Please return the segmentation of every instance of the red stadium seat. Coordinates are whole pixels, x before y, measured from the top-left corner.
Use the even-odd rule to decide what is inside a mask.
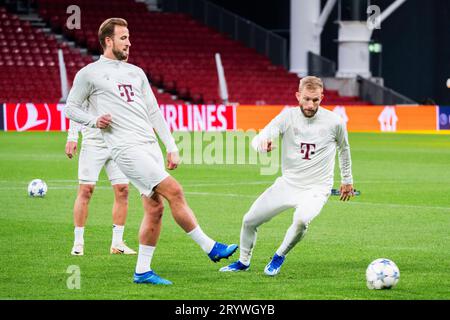
[[[236,41],[231,40],[228,35],[221,34],[182,13],[149,12],[144,3],[131,0],[110,0],[107,5],[89,0],[79,0],[75,2],[83,7],[83,30],[70,30],[65,26],[66,8],[74,1],[70,0],[35,0],[39,14],[54,32],[62,33],[80,47],[86,48],[91,54],[98,55],[102,52],[97,35],[98,25],[108,17],[115,16],[125,17],[130,24],[132,48],[130,62],[138,65],[147,73],[158,101],[169,103],[178,103],[181,99],[195,103],[220,103],[221,99],[218,95],[218,82],[214,56],[216,52],[221,54],[231,100],[242,103],[255,104],[296,104],[294,93],[297,88],[299,79],[296,75],[288,72],[284,67],[273,65],[268,58]],[[54,99],[56,89],[47,90],[48,86],[32,86],[36,83],[56,83],[59,88],[58,48],[63,50],[69,82],[80,68],[93,61],[92,55],[82,55],[79,49],[74,49],[66,42],[57,42],[55,36],[46,34],[41,29],[33,28],[28,21],[21,21],[18,16],[8,13],[5,8],[0,7],[0,81],[6,77],[18,88],[23,88],[23,92],[10,91],[7,97],[20,99],[13,92],[41,100]],[[335,91],[325,91],[326,102],[354,104],[362,102],[356,97],[342,97]],[[32,77],[32,83],[23,80]],[[172,99],[172,95],[178,96],[177,100]],[[18,77],[9,77],[14,73]],[[167,93],[159,93],[163,89]]]

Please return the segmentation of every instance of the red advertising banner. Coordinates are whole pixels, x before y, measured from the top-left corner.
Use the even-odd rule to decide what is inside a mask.
[[[271,105],[262,106],[248,105],[233,106],[221,105],[167,105],[160,105],[162,114],[168,124],[171,131],[219,131],[261,129],[285,108],[293,106]],[[439,106],[407,106],[403,105],[381,106],[323,106],[339,115],[346,121],[348,131],[395,132],[418,132],[423,131],[430,132],[439,130]],[[65,118],[64,111],[65,104],[25,103],[7,103],[0,106],[3,121],[2,125],[5,131],[66,131],[69,126],[69,120]],[[442,121],[447,119],[441,115]]]
[[[224,131],[236,129],[236,113],[235,106],[216,105],[160,105],[163,116],[167,122],[171,131]],[[3,105],[4,117],[4,131],[66,131],[69,126],[69,120],[65,118],[64,111],[65,104],[45,104],[23,103],[13,104],[7,103]]]
[[[64,104],[29,103],[7,103],[3,105],[4,127],[4,131],[65,131],[69,126],[69,120],[65,118],[64,111]]]
[[[171,131],[219,131],[236,130],[236,113],[235,106],[215,105],[160,105],[163,116],[168,124]]]

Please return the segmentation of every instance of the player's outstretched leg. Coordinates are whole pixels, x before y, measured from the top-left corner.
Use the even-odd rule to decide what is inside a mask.
[[[187,203],[181,186],[173,177],[169,176],[162,181],[154,190],[168,200],[173,216],[178,225],[197,243],[213,262],[217,262],[224,258],[228,258],[237,250],[238,245],[234,244],[228,245],[215,241],[205,234],[199,225],[193,212]]]

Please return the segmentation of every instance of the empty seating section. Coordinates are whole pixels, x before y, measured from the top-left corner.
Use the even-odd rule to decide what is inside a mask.
[[[39,29],[31,27],[29,22],[19,20],[18,16],[7,12],[4,8],[0,7],[0,101],[15,102],[58,102],[61,97],[60,82],[58,67],[58,48],[62,49],[65,55],[67,64],[73,71],[92,61],[92,56],[82,56],[77,50],[69,48],[66,44],[57,42],[53,36],[46,35]]]
[[[221,103],[218,91],[218,82],[214,54],[220,52],[227,81],[230,102],[237,102],[241,104],[296,104],[295,94],[298,84],[298,76],[290,73],[283,67],[273,65],[268,58],[216,31],[202,24],[185,14],[175,13],[149,12],[144,3],[139,3],[132,0],[114,0],[98,2],[87,0],[37,0],[38,13],[51,27],[54,32],[63,34],[69,39],[76,42],[78,46],[87,48],[92,55],[102,54],[97,33],[99,25],[108,17],[124,17],[129,23],[131,46],[129,62],[140,66],[147,73],[159,103]],[[57,48],[63,49],[67,66],[69,82],[73,80],[75,73],[86,64],[92,61],[92,56],[83,56],[78,50],[72,49],[64,43],[60,44],[52,36],[48,36],[3,10],[0,25],[0,35],[1,49],[0,68],[7,72],[1,72],[0,81],[8,80],[12,74],[21,76],[5,82],[9,90],[1,90],[2,99],[23,99],[28,100],[34,97],[41,99],[57,99],[59,94],[59,76],[57,64]],[[81,8],[81,29],[69,30],[65,24],[70,14],[66,13],[67,7],[74,4]],[[336,91],[325,91],[326,99],[323,103],[336,104],[363,104],[357,97],[340,97]],[[173,100],[171,95],[176,95],[179,100]],[[157,88],[164,89],[164,93],[159,93]]]

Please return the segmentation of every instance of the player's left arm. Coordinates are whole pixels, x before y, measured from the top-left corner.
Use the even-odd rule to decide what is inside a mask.
[[[142,77],[142,90],[145,102],[149,109],[150,121],[156,132],[165,145],[167,153],[167,166],[169,170],[176,169],[180,162],[180,158],[178,152],[178,148],[175,143],[175,141],[165,120],[163,117],[155,96],[152,91],[150,84],[144,72],[141,69]]]
[[[354,196],[353,180],[351,167],[352,165],[350,147],[348,139],[348,135],[345,123],[341,118],[336,128],[336,141],[337,145],[339,162],[341,177],[340,195],[340,200],[347,201]]]

